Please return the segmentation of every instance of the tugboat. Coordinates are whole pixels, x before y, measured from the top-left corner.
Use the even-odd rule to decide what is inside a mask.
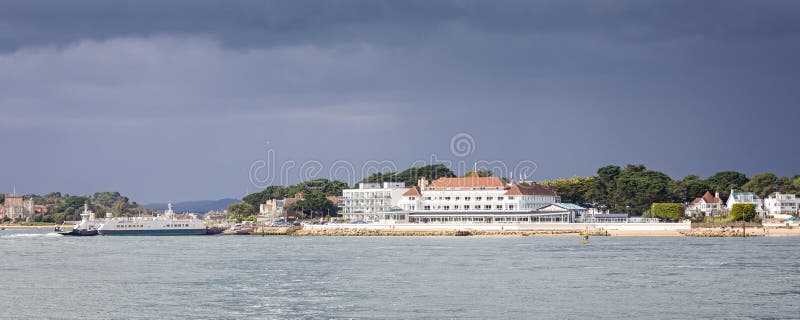
[[[74,226],[72,230],[68,232],[64,232],[59,225],[56,230],[60,231],[59,234],[67,236],[95,236],[99,234],[98,229],[102,226],[102,222],[94,220],[94,213],[88,210],[88,206],[86,203],[84,206],[84,212],[80,214],[81,218],[80,222]]]

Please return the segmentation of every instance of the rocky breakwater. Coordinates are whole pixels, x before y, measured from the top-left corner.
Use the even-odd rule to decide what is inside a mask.
[[[745,228],[744,230],[741,228],[703,228],[699,229],[685,230],[679,232],[683,235],[695,237],[745,237],[764,236],[764,233],[761,228]]]

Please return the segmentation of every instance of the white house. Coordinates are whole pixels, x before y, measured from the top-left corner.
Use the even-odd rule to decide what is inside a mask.
[[[707,191],[703,196],[695,199],[686,207],[686,215],[691,217],[712,216],[717,216],[722,212],[725,207],[719,195],[719,191],[712,195]]]
[[[386,182],[382,183],[359,183],[358,189],[347,189],[343,190],[343,195],[339,199],[340,213],[344,219],[352,221],[378,221],[383,220],[383,214],[378,213],[400,210],[399,203],[403,194],[410,189],[406,187],[404,182]]]
[[[798,207],[800,204],[800,200],[797,199],[795,194],[784,194],[776,192],[772,192],[764,201],[764,206],[766,211],[770,214],[796,214],[798,211]]]
[[[730,210],[732,209],[734,204],[740,203],[747,204],[753,204],[755,207],[757,213],[763,214],[763,210],[761,200],[755,193],[751,192],[743,192],[732,190],[727,201],[727,209]]]

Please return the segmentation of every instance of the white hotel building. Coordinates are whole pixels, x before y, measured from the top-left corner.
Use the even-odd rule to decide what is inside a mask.
[[[413,187],[403,194],[399,204],[402,211],[398,213],[386,213],[383,220],[400,220],[413,223],[519,223],[542,222],[573,222],[576,216],[582,214],[585,209],[575,206],[550,206],[559,203],[560,199],[552,189],[535,183],[523,183],[509,184],[496,177],[479,177],[475,171],[466,176],[459,178],[440,178],[430,183],[424,178],[420,179],[417,187]],[[548,210],[540,210],[547,206]]]
[[[400,210],[399,202],[403,194],[410,189],[406,187],[404,182],[386,182],[382,183],[359,183],[358,189],[347,189],[343,190],[343,194],[339,199],[340,213],[344,219],[352,221],[378,221],[382,220],[383,214],[378,213]]]

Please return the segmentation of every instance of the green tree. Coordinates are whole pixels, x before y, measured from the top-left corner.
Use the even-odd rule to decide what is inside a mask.
[[[651,207],[651,214],[655,217],[667,220],[672,220],[674,221],[679,220],[683,217],[683,213],[684,209],[683,205],[678,203],[653,203]]]
[[[601,207],[611,210],[616,210],[616,205],[615,196],[616,192],[617,180],[621,172],[620,166],[609,165],[598,169],[597,173],[598,175],[594,182],[593,200]]]
[[[330,200],[328,200],[324,194],[320,192],[312,192],[307,194],[300,200],[291,205],[289,209],[302,212],[313,216],[320,217],[323,215],[335,216],[337,209]]]
[[[670,191],[671,178],[665,174],[657,171],[650,170],[646,170],[643,165],[629,165],[622,171],[617,179],[615,198],[617,204],[616,211],[626,211],[632,215],[640,215],[646,210],[655,202],[667,202],[673,197]]]
[[[251,217],[255,212],[254,207],[247,203],[243,202],[235,203],[228,206],[227,210],[227,214],[230,219],[234,219],[238,221],[243,221],[241,220]]]
[[[759,197],[764,198],[771,193],[779,189],[778,180],[777,176],[772,173],[764,173],[755,175],[745,184],[741,188],[742,190],[756,193]]]
[[[587,206],[592,203],[591,195],[594,187],[596,178],[594,177],[572,177],[574,178],[552,180],[543,182],[541,184],[546,185],[554,189],[560,197],[562,202],[580,204],[578,205]]]
[[[710,176],[706,181],[712,193],[719,191],[722,198],[726,200],[729,195],[731,189],[739,189],[749,181],[745,174],[733,171],[722,171]]]
[[[406,186],[416,186],[420,178],[423,177],[430,181],[445,177],[455,177],[455,175],[449,168],[442,164],[433,164],[420,167],[411,167],[399,173],[392,172],[386,173],[376,173],[362,180],[361,182],[405,182]]]
[[[696,198],[700,197],[707,191],[714,191],[705,180],[696,175],[689,175],[680,180],[673,181],[671,184],[671,191],[674,195],[674,200],[682,202],[689,202]]]
[[[749,221],[754,221],[756,216],[755,204],[748,204],[738,203],[734,204],[729,214],[728,219],[732,221],[742,221],[740,220]]]
[[[493,176],[493,172],[491,170],[485,169],[478,169],[477,172],[479,177],[491,177]],[[469,172],[462,176],[463,177],[464,177],[468,176],[473,173],[471,172]]]

